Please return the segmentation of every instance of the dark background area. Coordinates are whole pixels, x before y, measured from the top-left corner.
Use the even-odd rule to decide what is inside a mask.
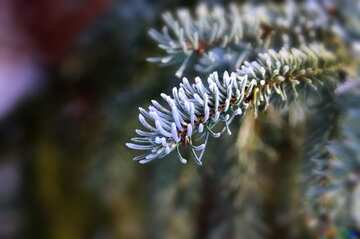
[[[165,1],[127,0],[109,1],[105,0],[47,1],[4,0],[0,4],[0,86],[2,95],[0,102],[0,238],[77,238],[166,238],[171,229],[163,221],[169,219],[170,208],[162,203],[172,196],[171,181],[178,177],[184,167],[174,159],[142,166],[130,160],[134,156],[124,146],[137,124],[137,106],[146,104],[149,98],[154,98],[177,82],[172,75],[173,69],[163,68],[147,63],[145,58],[158,53],[156,46],[146,34],[151,26],[159,26],[162,12],[180,6],[193,6],[197,1]],[[187,165],[188,170],[196,175],[195,165]],[[183,188],[188,194],[192,190]],[[193,229],[186,228],[185,232]]]

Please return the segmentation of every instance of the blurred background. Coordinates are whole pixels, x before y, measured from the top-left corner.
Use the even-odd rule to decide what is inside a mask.
[[[159,238],[169,229],[162,220],[168,217],[159,214],[170,214],[169,206],[164,205],[175,192],[166,183],[173,177],[180,178],[179,171],[185,167],[173,159],[141,167],[130,159],[134,156],[124,146],[137,124],[137,106],[144,104],[149,98],[157,96],[170,85],[171,69],[164,71],[146,62],[146,58],[156,53],[156,46],[146,34],[150,27],[160,23],[160,14],[165,10],[184,5],[184,1],[112,0],[0,0],[0,238],[34,238],[73,239],[142,238]],[[194,5],[196,1],[187,1],[186,5]],[[165,166],[170,171],[162,171]],[[158,225],[157,230],[152,229]]]
[[[291,228],[287,225],[288,215],[280,219],[280,226],[273,222],[274,210],[286,211],[297,203],[296,195],[284,196],[280,188],[273,188],[276,183],[289,188],[290,181],[284,183],[275,163],[269,162],[261,167],[274,169],[267,176],[277,180],[274,185],[266,184],[268,188],[260,202],[250,196],[238,200],[242,202],[253,201],[252,207],[239,209],[244,217],[238,219],[232,203],[233,194],[222,193],[221,189],[224,184],[237,186],[238,176],[230,173],[227,178],[210,168],[225,169],[229,166],[211,160],[201,170],[193,163],[184,166],[177,161],[175,154],[167,160],[159,160],[144,166],[131,161],[134,153],[125,148],[125,142],[133,135],[133,131],[138,125],[137,119],[138,107],[147,105],[149,101],[179,82],[173,75],[174,68],[163,68],[146,62],[145,58],[159,54],[159,50],[147,35],[148,28],[161,26],[161,13],[181,6],[192,7],[199,1],[161,0],[0,0],[0,239],[23,238],[75,239],[162,238],[240,238],[257,238],[257,233],[266,231],[256,217],[258,208],[254,204],[262,204],[264,220],[273,224],[275,233],[267,238],[281,238],[275,235],[296,235],[283,238],[306,238],[299,228]],[[211,158],[222,158],[226,148],[222,150],[213,150]],[[277,125],[265,126],[262,131],[276,130]],[[255,180],[251,170],[246,181]],[[234,137],[224,137],[223,141],[236,141]],[[283,148],[285,143],[279,139],[277,147]],[[282,172],[290,174],[285,165]],[[210,3],[226,3],[227,1],[214,1]],[[245,230],[250,225],[254,232]],[[272,158],[271,154],[262,157]],[[213,147],[216,142],[209,142]]]

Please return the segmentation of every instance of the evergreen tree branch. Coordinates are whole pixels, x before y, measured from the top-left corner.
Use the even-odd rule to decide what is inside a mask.
[[[162,15],[165,24],[161,32],[153,29],[148,32],[151,37],[166,54],[165,56],[148,58],[149,61],[166,65],[181,64],[175,75],[181,77],[188,65],[193,65],[196,72],[209,73],[215,69],[221,69],[236,70],[248,55],[253,55],[268,49],[273,49],[277,50],[284,47],[289,48],[319,42],[324,44],[337,36],[342,38],[344,34],[333,20],[320,5],[308,4],[296,4],[292,1],[287,1],[286,4],[279,5],[267,4],[260,5],[250,4],[237,5],[231,4],[227,9],[221,6],[210,7],[204,4],[197,6],[194,17],[188,9],[180,9],[174,15],[168,12]]]
[[[255,115],[260,111],[266,110],[274,96],[279,96],[282,101],[291,100],[290,94],[297,96],[297,88],[308,85],[315,87],[326,83],[327,75],[336,73],[340,66],[334,54],[319,45],[313,45],[309,47],[304,46],[298,49],[283,49],[278,52],[271,50],[259,55],[257,59],[251,63],[245,62],[239,70],[230,74],[224,73],[223,79],[219,79],[216,71],[209,76],[207,85],[203,84],[200,78],[195,78],[195,83],[191,85],[185,77],[179,88],[173,88],[173,98],[163,93],[161,96],[171,108],[163,106],[154,100],[148,111],[140,107],[139,120],[146,130],[135,130],[139,137],[132,139],[133,143],[126,144],[129,148],[147,152],[133,159],[143,164],[158,158],[162,158],[177,149],[180,161],[185,164],[187,160],[180,154],[179,146],[190,146],[197,163],[201,165],[203,156],[209,136],[218,137],[226,131],[230,134],[229,125],[236,116],[242,115],[250,108],[254,109]],[[199,146],[194,145],[195,134],[203,141]],[[224,129],[214,133],[215,128],[220,123],[225,124]]]
[[[356,198],[355,194],[359,187],[360,173],[360,154],[359,150],[360,138],[360,131],[358,124],[360,118],[359,91],[358,84],[354,84],[348,82],[337,89],[338,96],[337,99],[342,116],[339,130],[340,138],[336,139],[329,139],[323,143],[324,147],[311,157],[310,166],[313,169],[310,171],[310,181],[306,185],[308,213],[317,221],[317,227],[324,233],[330,230],[337,231],[338,234],[342,229],[347,228],[346,230],[357,228],[359,231],[360,225],[360,220],[359,213],[356,209]]]

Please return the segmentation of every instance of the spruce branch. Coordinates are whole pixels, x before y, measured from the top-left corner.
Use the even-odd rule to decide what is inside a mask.
[[[197,163],[201,165],[209,136],[218,137],[226,131],[231,134],[229,126],[235,117],[244,115],[248,109],[252,108],[256,116],[259,111],[265,111],[272,100],[279,96],[283,102],[292,99],[291,95],[298,96],[297,88],[307,85],[315,87],[326,83],[325,76],[335,73],[339,67],[336,56],[320,45],[312,45],[298,48],[284,49],[277,52],[272,50],[259,54],[256,60],[244,63],[237,72],[225,72],[221,80],[216,72],[210,74],[205,85],[199,77],[195,78],[195,83],[191,84],[185,77],[178,88],[173,88],[172,97],[165,94],[160,95],[170,107],[166,107],[154,100],[147,110],[140,108],[139,120],[145,129],[136,129],[138,137],[132,138],[132,143],[126,143],[127,147],[136,150],[145,151],[145,153],[133,159],[142,163],[146,163],[158,158],[163,158],[176,149],[181,162],[186,164],[187,160],[180,154],[180,146],[190,146]],[[223,129],[215,132],[220,124],[226,125]],[[198,139],[202,141],[197,147],[194,143]]]
[[[168,12],[162,15],[165,25],[160,32],[152,28],[149,32],[150,37],[157,43],[159,47],[166,52],[165,56],[148,58],[148,61],[158,63],[162,65],[180,65],[175,75],[181,78],[188,65],[194,65],[194,70],[203,73],[209,73],[214,70],[224,68],[235,70],[240,66],[248,55],[255,55],[267,49],[279,49],[283,47],[298,47],[302,45],[307,45],[317,42],[325,43],[334,37],[344,35],[323,8],[318,4],[296,4],[292,1],[287,1],[285,5],[277,6],[270,4],[259,5],[249,4],[237,5],[232,3],[226,8],[219,6],[210,7],[204,4],[198,5],[193,16],[189,9],[180,9],[174,14]]]
[[[149,30],[149,34],[158,44],[159,48],[165,50],[168,55],[163,57],[157,57],[147,58],[151,62],[157,62],[165,65],[178,63],[178,61],[182,62],[180,67],[177,71],[175,75],[181,77],[190,59],[194,54],[201,55],[212,48],[220,47],[224,48],[231,43],[235,43],[239,44],[244,34],[244,24],[242,18],[236,5],[230,5],[228,12],[222,6],[216,6],[211,9],[206,4],[200,4],[196,9],[194,18],[188,9],[181,9],[176,12],[176,16],[169,12],[163,14],[163,18],[165,25],[160,32],[154,29]]]
[[[358,193],[360,188],[360,152],[359,148],[360,140],[360,130],[358,123],[360,118],[359,89],[359,81],[354,80],[347,82],[339,87],[337,91],[338,96],[337,100],[341,110],[342,118],[340,122],[340,138],[334,139],[329,139],[325,145],[324,150],[321,150],[311,158],[310,165],[312,169],[310,172],[310,181],[306,184],[307,200],[307,205],[309,210],[309,214],[316,219],[317,226],[322,229],[336,228],[337,229],[345,227],[350,228],[360,228],[360,220],[359,211],[356,209],[357,205],[356,193]]]

